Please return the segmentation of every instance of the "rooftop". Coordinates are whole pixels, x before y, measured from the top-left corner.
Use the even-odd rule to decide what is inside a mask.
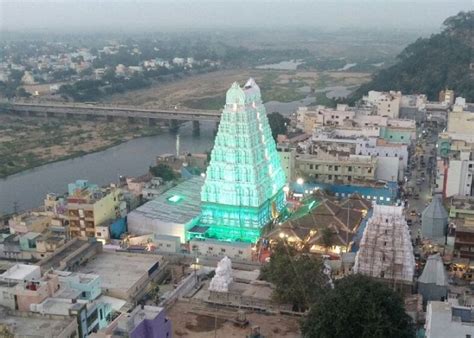
[[[102,252],[91,259],[84,265],[80,266],[78,270],[83,273],[100,275],[102,282],[102,289],[114,289],[126,293],[137,282],[145,275],[147,275],[149,270],[157,263],[161,260],[161,257],[154,255],[135,254],[111,252]]]
[[[129,214],[129,217],[140,216],[153,219],[159,219],[160,221],[172,223],[187,223],[192,219],[200,215],[201,195],[201,188],[204,182],[203,178],[199,176],[191,178],[166,191],[155,199],[146,203]]]
[[[6,310],[0,307],[0,325],[6,325],[15,337],[57,337],[71,324],[77,320],[74,318],[65,317],[54,319],[39,315],[30,313],[24,316],[22,315],[9,314]]]
[[[39,279],[40,275],[40,270],[39,266],[35,265],[20,264],[16,264],[10,268],[0,276],[0,278],[15,280],[23,280],[29,276],[34,275],[38,276]]]

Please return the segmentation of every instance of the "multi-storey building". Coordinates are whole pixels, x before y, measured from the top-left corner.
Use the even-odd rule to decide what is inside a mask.
[[[69,195],[67,199],[67,215],[69,222],[69,230],[72,237],[102,237],[102,233],[97,233],[97,227],[104,222],[120,217],[122,212],[125,207],[124,202],[122,202],[122,191],[116,187],[100,188],[95,185],[90,184],[86,181],[78,181],[72,185],[69,185]]]
[[[295,171],[297,176],[307,177],[312,180],[324,183],[337,183],[348,184],[357,182],[372,181],[376,180],[375,174],[376,170],[377,160],[371,156],[355,155],[345,153],[341,154],[338,153],[334,154],[327,152],[318,152],[318,154],[300,154],[296,156]]]
[[[376,108],[377,115],[390,117],[393,118],[398,118],[400,110],[400,104],[402,95],[401,92],[389,91],[391,92],[385,92],[369,91],[368,95],[363,97],[363,100],[366,104],[377,107]]]

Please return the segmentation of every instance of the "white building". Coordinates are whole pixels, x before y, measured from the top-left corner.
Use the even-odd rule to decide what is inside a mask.
[[[199,176],[190,179],[181,183],[175,187],[168,190],[156,198],[148,202],[128,214],[128,228],[130,233],[138,235],[154,234],[176,236],[181,238],[182,243],[184,243],[186,231],[193,227],[199,218],[201,210],[201,189],[204,179]]]
[[[35,265],[16,264],[10,268],[2,274],[0,276],[0,280],[7,282],[22,282],[25,280],[39,280],[41,277],[41,270],[39,266]]]
[[[376,108],[377,115],[385,116],[393,118],[398,118],[399,116],[401,99],[402,95],[401,92],[397,92],[393,91],[387,92],[369,91],[368,95],[363,97],[363,101],[367,104],[377,107]]]
[[[453,305],[448,302],[434,301],[430,301],[427,306],[425,329],[425,334],[426,338],[444,338],[448,337],[455,338],[470,338],[474,336],[474,318],[473,309],[470,307],[464,307],[457,305]]]
[[[361,138],[357,139],[356,154],[376,156],[378,161],[377,166],[377,174],[376,172],[377,179],[391,181],[399,180],[403,179],[404,171],[407,167],[408,163],[408,147],[406,144],[394,143],[389,143],[382,139],[375,138]]]
[[[450,197],[455,195],[468,196],[473,196],[473,189],[474,181],[473,183],[474,173],[474,161],[470,152],[460,152],[460,159],[453,159],[449,160],[449,166],[447,170],[447,174],[445,178],[446,182],[446,192],[445,190],[446,197]]]
[[[278,144],[277,146],[277,150],[280,157],[281,165],[285,174],[286,180],[292,182],[295,178],[295,166],[296,150],[288,145]]]
[[[252,247],[251,243],[241,242],[231,242],[221,241],[210,239],[202,240],[195,238],[189,242],[191,252],[198,256],[217,257],[224,257],[226,256],[232,259],[248,260],[246,261],[252,260]]]

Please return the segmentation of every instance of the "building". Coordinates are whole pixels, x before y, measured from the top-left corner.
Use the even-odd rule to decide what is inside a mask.
[[[430,301],[427,307],[425,329],[425,334],[426,338],[440,338],[451,337],[470,338],[474,333],[474,313],[471,307],[465,307],[452,304],[448,302],[436,301]]]
[[[200,193],[204,180],[202,177],[198,176],[189,179],[168,190],[157,197],[129,213],[127,217],[129,233],[136,235],[145,235],[152,234],[174,236],[179,237],[183,244],[186,240],[186,232],[194,226],[198,221],[201,209]]]
[[[201,193],[201,216],[198,228],[189,230],[190,237],[200,236],[224,240],[255,242],[260,236],[261,229],[273,219],[285,205],[285,197],[283,189],[286,182],[285,177],[271,132],[259,88],[253,79],[249,79],[242,89],[237,82],[233,84],[226,94],[226,103],[221,118],[205,180]]]
[[[189,241],[190,252],[198,257],[200,256],[215,257],[228,257],[232,259],[236,259],[250,261],[252,260],[252,244],[247,242],[233,242],[221,241],[210,239],[204,239],[194,238]]]
[[[77,268],[77,272],[91,274],[100,276],[103,294],[109,296],[128,301],[133,303],[140,299],[146,292],[149,284],[157,275],[162,262],[162,256],[113,252],[104,252],[95,256]]]
[[[94,240],[86,240],[74,238],[58,248],[51,254],[39,261],[36,265],[40,266],[43,273],[52,269],[57,270],[69,270],[74,271],[78,266],[87,261],[102,251],[102,243]]]
[[[422,214],[422,237],[437,241],[444,241],[445,237],[447,233],[448,215],[446,210],[443,205],[442,197],[439,195],[434,195],[431,202],[423,211]]]
[[[474,116],[474,112],[468,110],[464,110],[463,106],[456,106],[448,115],[448,120],[447,131],[448,133],[467,134],[471,134],[474,127],[474,122],[473,118]]]
[[[90,335],[91,338],[103,338],[120,337],[124,336],[132,338],[172,338],[172,325],[170,320],[166,316],[164,308],[152,306],[145,306],[139,305],[130,313],[123,313],[112,322],[108,327]]]
[[[411,291],[415,269],[415,262],[411,240],[404,214],[403,207],[379,205],[375,204],[373,214],[369,219],[365,228],[360,244],[360,248],[356,256],[354,272],[359,273],[380,279],[405,292]]]
[[[355,194],[349,198],[339,201],[318,191],[301,202],[301,206],[290,215],[286,221],[274,228],[267,236],[269,239],[274,240],[284,239],[295,246],[300,249],[306,248],[315,253],[323,253],[339,255],[348,251],[353,242],[353,239],[367,213],[371,208],[371,203]]]
[[[123,240],[129,246],[140,246],[149,250],[164,253],[176,253],[181,252],[181,238],[177,236],[151,234],[145,235],[133,237],[128,237]]]
[[[448,275],[443,263],[441,256],[437,253],[428,257],[426,264],[421,275],[418,280],[418,292],[423,296],[423,303],[425,304],[429,301],[443,301],[447,299],[448,293]]]
[[[398,118],[400,111],[400,105],[402,96],[401,92],[389,91],[391,92],[385,92],[369,91],[367,96],[363,96],[363,101],[367,104],[371,105],[376,107],[376,111],[377,115],[390,117],[393,118]]]
[[[7,270],[0,275],[0,279],[7,282],[9,281],[14,282],[18,282],[26,280],[39,280],[41,277],[41,271],[39,266],[35,265],[15,264]]]
[[[5,337],[33,337],[56,338],[63,338],[78,337],[78,327],[76,319],[69,316],[46,315],[42,315],[30,312],[26,313],[21,313],[16,311],[8,310],[0,307],[0,336]]]
[[[445,188],[445,196],[449,197],[457,195],[464,196],[474,196],[474,159],[471,152],[460,152],[460,156],[458,160],[453,158],[449,160],[449,165],[445,174],[445,179],[446,183]]]
[[[288,145],[278,144],[277,146],[277,150],[280,157],[281,164],[287,181],[292,181],[296,179],[295,166],[296,153],[296,149],[293,148]]]
[[[29,232],[35,232],[40,233],[44,231],[48,226],[51,221],[51,217],[37,212],[29,212],[14,216],[9,220],[10,233],[15,234],[25,234]]]
[[[449,105],[452,105],[454,102],[455,98],[455,94],[453,90],[445,89],[447,90],[442,90],[440,91],[438,100],[441,104],[442,103]]]
[[[71,237],[103,237],[101,232],[96,227],[107,221],[121,217],[126,208],[125,204],[122,200],[122,191],[115,187],[101,188],[84,180],[79,180],[68,185],[67,211],[67,215],[69,222],[69,229]]]
[[[408,145],[404,144],[387,142],[386,140],[378,138],[358,138],[356,146],[355,153],[359,155],[367,155],[377,157],[376,177],[381,180],[390,181],[402,180],[404,176],[404,171],[408,165],[408,158],[409,154],[408,149]]]
[[[348,154],[343,152],[329,152],[316,150],[316,154],[300,154],[296,155],[295,171],[297,177],[305,177],[311,180],[323,183],[330,183],[349,184],[357,182],[376,181],[376,173],[377,159],[370,156]]]

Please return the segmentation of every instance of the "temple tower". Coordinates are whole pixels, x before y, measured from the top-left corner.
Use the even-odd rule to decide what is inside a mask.
[[[199,227],[205,229],[201,236],[225,240],[254,242],[259,238],[262,228],[271,221],[285,205],[285,199],[283,189],[286,180],[272,135],[264,106],[262,102],[259,88],[253,79],[249,79],[242,89],[237,82],[233,84],[226,94],[226,102],[222,115],[211,156],[211,160],[207,170],[205,182],[201,192],[202,212]],[[191,233],[189,237],[196,236]]]

